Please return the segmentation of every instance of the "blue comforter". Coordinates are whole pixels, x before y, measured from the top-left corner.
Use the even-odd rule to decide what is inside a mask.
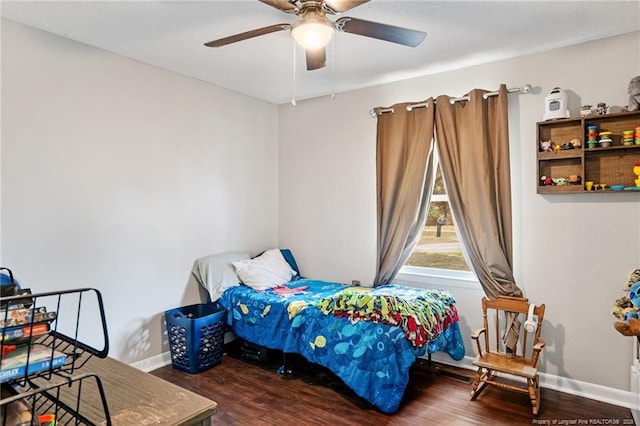
[[[457,321],[447,321],[444,328],[441,323],[434,327],[430,342],[419,348],[412,346],[401,327],[378,321],[353,320],[346,317],[324,313],[319,307],[338,293],[355,288],[341,284],[305,279],[285,283],[284,288],[259,292],[245,286],[234,287],[225,291],[218,302],[228,310],[227,321],[236,335],[248,341],[270,348],[300,354],[310,361],[330,369],[359,395],[387,414],[397,411],[409,379],[409,368],[418,356],[444,350],[455,360],[460,360],[464,355],[464,346]],[[434,311],[441,310],[444,303],[455,311],[453,298],[441,290],[436,296],[429,290],[421,290],[402,286],[390,285],[367,290],[371,294],[391,294],[395,297],[413,298],[427,294],[434,299]]]

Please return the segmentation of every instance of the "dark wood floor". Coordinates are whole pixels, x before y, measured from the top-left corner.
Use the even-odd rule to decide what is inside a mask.
[[[629,409],[542,388],[540,414],[536,417],[532,416],[527,395],[488,386],[476,401],[469,401],[471,371],[449,367],[442,364],[420,361],[412,367],[409,384],[398,412],[392,415],[383,414],[357,396],[330,372],[294,357],[286,358],[294,371],[291,375],[280,375],[276,371],[281,362],[281,354],[271,353],[267,362],[260,363],[244,359],[232,350],[224,355],[222,364],[197,374],[184,373],[168,366],[155,370],[152,374],[218,402],[218,412],[212,419],[214,425],[438,425],[475,425],[596,424],[635,425]]]

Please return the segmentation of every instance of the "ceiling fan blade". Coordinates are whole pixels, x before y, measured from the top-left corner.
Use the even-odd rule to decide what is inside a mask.
[[[328,12],[335,14],[338,14],[354,8],[370,1],[371,0],[325,0],[325,6]]]
[[[284,0],[258,0],[261,2],[268,5],[287,13],[297,13],[298,9],[295,5]]]
[[[412,47],[416,47],[427,37],[425,32],[384,24],[348,17],[344,17],[336,20],[335,25],[336,30],[363,36],[374,38],[399,44]]]
[[[322,68],[326,66],[326,50],[324,47],[319,49],[313,50],[306,50],[306,57],[307,69],[309,71]]]
[[[289,29],[292,25],[284,23],[286,24],[278,24],[265,27],[233,35],[215,40],[205,43],[205,46],[210,47],[219,47],[223,46],[240,41],[259,36],[283,30]]]

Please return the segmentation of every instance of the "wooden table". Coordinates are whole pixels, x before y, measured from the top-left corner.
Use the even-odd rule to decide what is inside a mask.
[[[113,426],[135,426],[150,425],[183,426],[207,426],[211,424],[211,416],[216,413],[217,404],[213,401],[180,387],[125,364],[112,358],[103,358],[93,357],[78,371],[96,374],[102,382],[105,392],[111,419]]]

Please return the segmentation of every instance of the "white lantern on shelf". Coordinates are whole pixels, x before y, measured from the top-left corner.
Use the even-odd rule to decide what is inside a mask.
[[[544,120],[564,118],[570,118],[570,113],[568,109],[568,96],[566,92],[558,87],[555,87],[545,98],[545,110],[543,118]]]

